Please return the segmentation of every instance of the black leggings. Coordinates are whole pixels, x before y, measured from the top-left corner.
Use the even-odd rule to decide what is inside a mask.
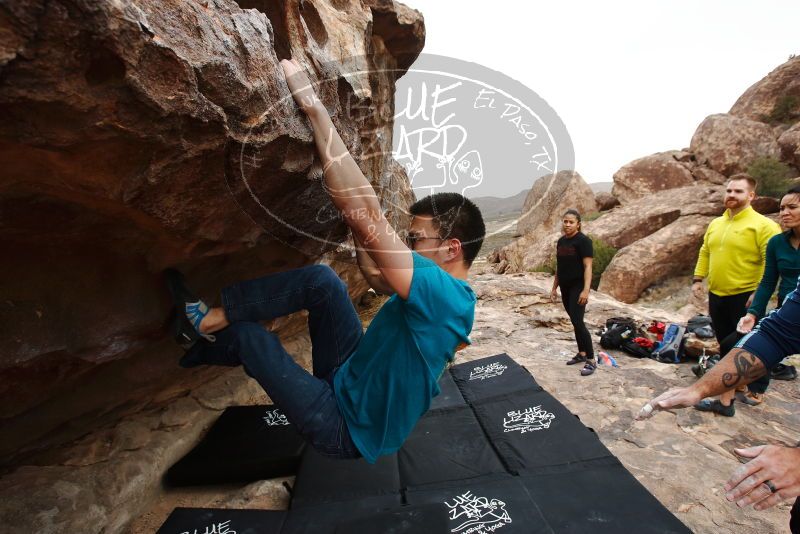
[[[569,316],[574,329],[575,336],[578,347],[578,352],[584,352],[588,358],[593,359],[594,355],[591,336],[584,322],[585,305],[578,304],[579,295],[583,290],[583,280],[571,282],[567,282],[559,281],[562,303]]]

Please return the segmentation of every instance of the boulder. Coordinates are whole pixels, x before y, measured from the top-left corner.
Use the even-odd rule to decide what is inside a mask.
[[[702,165],[698,165],[691,170],[692,174],[697,181],[702,182],[706,182],[711,184],[722,185],[727,183],[728,179],[726,176],[714,170]]]
[[[331,262],[356,299],[367,287],[343,245],[348,234],[322,187],[310,127],[291,99],[278,60],[295,56],[307,69],[344,140],[381,196],[391,221],[402,227],[407,216],[403,212],[413,196],[403,170],[391,158],[395,80],[423,48],[424,30],[421,14],[390,1],[354,2],[306,0],[182,2],[51,1],[29,0],[0,7],[0,204],[0,240],[6,253],[0,256],[0,335],[8,342],[0,358],[0,412],[5,436],[0,445],[0,464],[8,465],[12,457],[74,437],[127,412],[183,396],[218,374],[218,370],[177,371],[174,364],[180,353],[169,338],[170,304],[160,272],[166,266],[179,266],[203,298],[219,303],[219,289],[236,280],[321,261]],[[282,337],[305,327],[300,316],[273,325]]]
[[[720,186],[697,185],[669,190],[653,194],[617,208],[590,222],[586,227],[586,233],[600,239],[617,249],[622,249],[657,232],[664,227],[682,218],[698,215],[707,216],[718,216],[724,211],[723,200],[724,190]]]
[[[772,130],[769,126],[763,123],[726,114],[716,114],[708,117],[699,125],[692,138],[690,148],[695,154],[698,162],[726,176],[745,171],[756,158],[761,156],[779,158],[780,150]]]
[[[633,161],[620,168],[613,176],[614,183],[612,193],[623,204],[658,191],[691,185],[695,182],[690,169],[690,162],[691,154],[680,151],[671,151],[653,154]]]
[[[774,117],[774,112],[783,99],[795,97],[797,101],[794,111],[796,118],[800,113],[800,56],[789,59],[746,90],[733,105],[729,113],[734,116],[755,121],[772,121]]]
[[[419,55],[425,42],[426,33],[423,16],[420,12],[394,0],[365,0],[365,5],[369,6],[372,15],[373,33],[379,43],[384,44],[387,54],[379,54],[396,63],[399,70],[403,72],[409,68]],[[334,6],[346,15],[350,12],[350,0],[339,0],[333,2]],[[271,0],[259,0],[263,5]]]
[[[575,209],[583,215],[597,211],[594,193],[590,187],[576,171],[561,171],[555,174],[544,176],[537,180],[526,197],[517,226],[517,233],[522,234],[533,232],[540,234],[551,232],[560,228],[561,217],[567,209]]]
[[[756,212],[766,215],[777,213],[780,209],[780,199],[771,197],[767,197],[757,196],[751,203],[751,205]]]
[[[618,199],[612,194],[608,192],[600,192],[595,195],[595,200],[597,204],[599,211],[607,211],[621,204]]]
[[[800,122],[799,122],[780,135],[778,139],[778,143],[780,147],[782,156],[782,160],[794,166],[795,168],[800,169]]]
[[[623,302],[634,303],[646,288],[662,279],[689,271],[694,264],[706,229],[713,217],[702,215],[690,215],[674,222],[618,252],[601,276],[598,291],[606,293]]]
[[[559,230],[544,234],[532,232],[524,235],[509,244],[494,251],[490,258],[495,265],[491,269],[497,273],[508,273],[538,271],[547,271],[551,269],[555,254],[556,242],[562,234]]]

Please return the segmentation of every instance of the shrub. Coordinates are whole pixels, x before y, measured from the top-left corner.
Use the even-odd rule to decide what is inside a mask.
[[[793,95],[784,95],[777,100],[771,112],[768,117],[770,123],[788,123],[793,121],[800,113],[800,97]]]
[[[597,211],[586,214],[582,217],[582,221],[585,222],[590,222],[595,220],[599,218],[599,217],[603,215],[603,212]]]
[[[762,196],[779,198],[790,188],[792,183],[789,178],[791,174],[791,170],[787,165],[772,157],[764,156],[755,159],[747,169],[747,173],[758,181],[757,193]]]
[[[549,263],[542,264],[534,267],[528,271],[531,272],[542,272],[547,273],[553,275],[556,271],[556,261],[555,255]]]
[[[591,289],[597,289],[601,276],[610,263],[612,259],[618,250],[600,239],[589,236],[593,242],[593,249],[594,255],[593,262]]]

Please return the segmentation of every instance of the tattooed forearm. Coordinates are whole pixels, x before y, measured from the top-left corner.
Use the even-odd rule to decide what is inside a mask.
[[[756,357],[743,349],[735,348],[717,365],[721,365],[723,373],[721,379],[722,385],[726,388],[731,388],[742,383],[746,384],[758,378],[765,373],[763,363]],[[729,365],[732,361],[733,366]]]

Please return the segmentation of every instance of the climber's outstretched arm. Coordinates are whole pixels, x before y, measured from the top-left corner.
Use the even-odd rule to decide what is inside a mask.
[[[765,374],[767,370],[762,361],[756,356],[741,348],[734,348],[698,381],[688,387],[671,389],[648,402],[638,415],[636,419],[646,419],[658,410],[669,410],[690,407],[705,398],[721,394],[738,386],[750,383]]]
[[[408,297],[413,271],[413,260],[409,249],[384,216],[374,190],[348,151],[302,68],[295,60],[282,60],[281,65],[284,71],[289,89],[301,110],[305,112],[311,122],[315,142],[323,167],[325,184],[332,200],[351,229],[354,235],[375,262],[387,284],[403,299]]]

